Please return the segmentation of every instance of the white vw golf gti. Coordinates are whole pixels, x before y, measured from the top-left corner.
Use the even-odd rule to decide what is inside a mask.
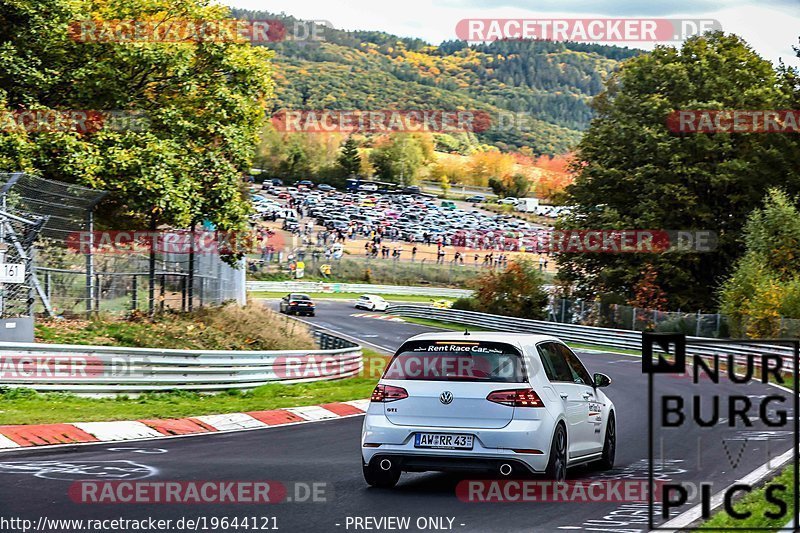
[[[575,354],[556,337],[538,335],[499,333],[432,333],[416,336],[405,342],[394,356],[374,391],[364,420],[361,443],[363,471],[366,482],[374,487],[393,487],[403,472],[442,471],[482,473],[493,472],[503,476],[541,474],[558,481],[565,480],[567,467],[592,462],[602,469],[613,468],[616,443],[615,408],[601,389],[611,383],[605,374],[590,374]]]

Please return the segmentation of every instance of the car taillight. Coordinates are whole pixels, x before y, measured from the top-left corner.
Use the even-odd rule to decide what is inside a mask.
[[[492,402],[515,407],[544,407],[543,402],[535,391],[531,389],[514,389],[512,390],[506,390],[494,391],[489,394],[486,399]]]
[[[290,301],[289,304],[290,305],[297,305],[298,302],[294,301]]]
[[[379,402],[383,403],[390,402],[406,398],[408,398],[408,393],[404,388],[390,385],[377,385],[373,391],[370,401],[373,402]]]

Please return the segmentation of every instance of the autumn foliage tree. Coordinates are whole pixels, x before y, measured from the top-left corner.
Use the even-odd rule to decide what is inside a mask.
[[[478,186],[487,187],[491,178],[505,180],[513,174],[515,161],[513,156],[501,152],[497,150],[487,150],[489,151],[477,152],[470,157],[468,168],[473,180],[473,184]]]
[[[526,259],[514,259],[505,270],[487,273],[475,280],[474,310],[482,312],[531,319],[544,319],[546,315],[546,308],[548,301],[548,296],[544,288],[545,281],[541,272],[532,262]]]
[[[739,37],[715,32],[688,39],[678,47],[660,46],[627,62],[608,80],[606,91],[593,100],[597,115],[578,146],[573,167],[577,177],[568,190],[571,213],[557,222],[559,229],[670,229],[714,231],[718,237],[716,249],[706,253],[667,253],[648,258],[638,254],[557,254],[559,277],[573,284],[581,296],[609,293],[631,296],[644,264],[653,262],[661,276],[660,284],[670,298],[670,308],[710,309],[716,306],[716,291],[742,253],[741,233],[748,215],[772,186],[781,186],[792,195],[800,192],[800,146],[795,135],[731,133],[708,134],[674,133],[666,126],[666,118],[677,109],[793,109],[798,100],[797,75],[790,69],[776,68]]]
[[[641,273],[641,277],[634,287],[634,297],[627,303],[631,306],[644,309],[666,310],[668,306],[668,299],[666,293],[658,284],[658,274],[656,269],[653,265],[648,264]]]

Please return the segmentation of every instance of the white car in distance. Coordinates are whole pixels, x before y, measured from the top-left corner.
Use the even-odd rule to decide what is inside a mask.
[[[615,407],[603,391],[612,381],[604,374],[590,374],[572,350],[555,337],[529,334],[467,333],[427,333],[411,338],[399,348],[373,392],[363,424],[361,446],[363,474],[367,483],[374,487],[391,488],[398,482],[402,472],[447,471],[510,476],[543,474],[556,481],[564,481],[568,467],[591,463],[604,470],[613,468],[616,449]]]
[[[374,295],[361,295],[356,301],[354,307],[358,309],[363,309],[371,311],[386,311],[390,304],[385,299],[380,296]]]

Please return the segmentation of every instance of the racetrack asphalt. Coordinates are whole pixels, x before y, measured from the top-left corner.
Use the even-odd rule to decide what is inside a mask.
[[[354,526],[354,518],[410,517],[409,531],[432,531],[431,523],[417,523],[418,516],[442,518],[443,529],[468,532],[533,531],[647,531],[648,509],[647,503],[597,502],[544,503],[540,502],[490,503],[463,502],[456,497],[456,485],[468,477],[434,473],[404,474],[395,490],[369,489],[361,475],[359,447],[361,416],[246,432],[170,439],[16,451],[0,454],[0,517],[64,519],[97,518],[158,519],[205,518],[207,527],[212,517],[274,517],[278,529],[290,532],[371,531],[397,530],[375,522],[361,522],[364,527]],[[773,429],[754,419],[750,428],[728,428],[724,411],[719,425],[703,430],[694,425],[656,433],[656,474],[659,479],[713,483],[713,494],[791,448],[791,427]],[[67,493],[74,481],[99,478],[112,480],[167,481],[194,481],[275,480],[291,488],[289,496],[296,500],[303,486],[294,483],[322,483],[325,502],[288,502],[272,505],[236,504],[105,504],[75,503]],[[616,405],[618,430],[617,463],[613,471],[600,473],[586,466],[570,470],[568,478],[582,480],[647,480],[648,461],[647,377],[642,374],[639,357],[594,352],[580,354],[590,372],[605,372],[614,380],[606,392]],[[410,336],[433,328],[361,316],[348,302],[319,301],[318,316],[305,320],[392,351]],[[724,381],[714,390],[683,377],[658,377],[656,392],[676,394],[690,400],[696,394],[709,409],[715,394],[745,391],[755,404],[766,395],[791,396],[784,391],[757,383],[736,387]],[[78,529],[50,529],[44,531],[73,531]]]

